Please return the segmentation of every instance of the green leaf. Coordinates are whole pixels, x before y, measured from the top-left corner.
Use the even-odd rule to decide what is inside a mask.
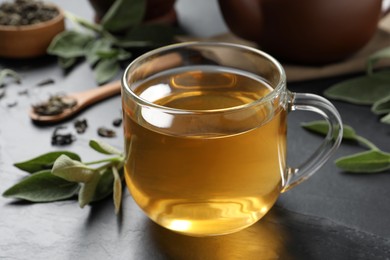
[[[376,150],[366,151],[367,152],[358,153],[353,155],[340,158],[335,161],[336,165],[340,168],[344,170],[349,172],[362,173],[372,173],[381,172],[390,169],[390,153],[385,153],[381,151]]]
[[[143,19],[146,8],[146,0],[116,0],[110,8],[102,19],[102,24],[103,28],[110,32],[119,32],[136,26],[140,24]]]
[[[64,12],[66,17],[67,18],[73,22],[78,25],[80,25],[85,28],[99,33],[102,33],[103,29],[101,25],[95,23],[89,22],[90,21],[84,19],[69,12],[66,11]]]
[[[85,183],[90,182],[93,178],[96,172],[96,170],[87,166],[80,162],[72,159],[65,155],[61,155],[54,163],[51,173],[68,181],[75,182],[81,182]]]
[[[102,58],[98,53],[103,51],[108,51],[112,49],[111,44],[112,46],[112,42],[109,40],[105,38],[100,38],[93,41],[91,41],[88,45],[86,49],[87,49],[87,60],[89,64],[93,66],[94,65]]]
[[[373,104],[385,96],[390,95],[390,74],[387,72],[379,72],[372,75],[368,75],[350,79],[334,85],[327,89],[324,93],[326,97],[334,99],[362,105],[371,105]]]
[[[154,45],[158,46],[159,45],[165,45],[171,43],[176,33],[175,29],[171,26],[162,25],[160,24],[144,24],[136,27],[129,31],[124,37],[120,39],[121,42],[132,41],[142,41],[149,42]]]
[[[324,120],[317,120],[319,121],[314,121],[302,123],[302,127],[309,131],[323,135],[327,135],[329,128],[329,124]],[[357,135],[355,131],[351,126],[347,125],[343,125],[343,139],[345,139],[357,141]]]
[[[113,192],[113,197],[115,209],[115,213],[118,214],[120,210],[122,197],[122,181],[117,169],[114,167],[112,167],[113,175],[114,175]]]
[[[375,114],[380,114],[389,113],[390,111],[390,95],[387,96],[375,102],[371,109]]]
[[[84,33],[78,32],[72,30],[68,30],[59,34],[53,39],[48,48],[47,51],[49,54],[58,56],[64,58],[70,58],[81,57],[85,55],[87,51],[85,47],[91,42],[95,40],[95,36]]]
[[[14,166],[24,171],[31,173],[35,173],[35,172],[47,169],[51,169],[54,163],[60,155],[65,155],[70,158],[74,160],[81,161],[81,160],[80,156],[72,152],[66,151],[54,151],[56,152],[51,152],[43,154],[39,156],[23,162],[15,163]]]
[[[89,182],[81,184],[81,188],[78,195],[78,199],[80,207],[82,208],[86,205],[92,201],[94,196],[101,176],[98,172],[94,172],[92,175],[92,177]]]
[[[75,183],[69,182],[59,177],[52,175],[49,170],[45,170],[31,175],[21,181],[8,189],[3,193],[3,197],[7,197],[21,199],[33,202],[48,202],[62,200],[70,198],[74,196],[77,192],[79,188],[79,184]]]
[[[89,145],[92,148],[96,151],[100,153],[111,155],[113,154],[116,155],[122,155],[122,152],[114,147],[103,142],[96,140],[90,140]]]
[[[78,58],[76,57],[68,58],[62,57],[58,57],[58,63],[60,67],[64,69],[68,69],[74,66],[77,62]]]
[[[1,86],[6,77],[12,77],[19,85],[21,81],[22,80],[18,73],[17,74],[14,70],[8,69],[4,69],[0,70],[0,84]]]
[[[118,62],[115,58],[112,58],[108,59],[102,59],[99,61],[94,69],[94,73],[96,81],[100,84],[104,83],[109,81],[117,75],[120,70],[120,67]]]
[[[95,193],[93,198],[92,201],[98,201],[103,199],[113,193],[113,187],[114,177],[112,172],[111,167],[107,168],[106,168],[101,176],[97,185]]]
[[[380,50],[369,56],[367,63],[366,69],[368,74],[372,74],[374,65],[380,60],[383,59],[390,58],[390,47],[386,47],[386,48]]]
[[[388,124],[390,124],[390,113],[385,116],[381,118],[380,122]]]

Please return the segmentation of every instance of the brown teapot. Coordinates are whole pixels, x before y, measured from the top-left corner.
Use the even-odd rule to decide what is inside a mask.
[[[298,1],[286,0],[219,0],[220,8],[227,25],[233,33],[245,39],[257,42],[260,48],[281,60],[287,62],[309,64],[323,64],[337,61],[347,58],[363,47],[372,37],[377,29],[378,22],[382,15],[382,0],[302,0]]]

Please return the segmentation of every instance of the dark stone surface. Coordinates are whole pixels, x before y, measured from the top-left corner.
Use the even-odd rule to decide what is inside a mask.
[[[334,157],[310,179],[282,195],[276,205],[265,218],[249,228],[237,233],[220,237],[196,238],[182,236],[161,228],[147,219],[134,203],[129,193],[125,190],[122,212],[119,216],[115,216],[112,201],[108,199],[81,210],[74,200],[41,204],[22,203],[0,197],[0,259],[220,259],[390,259],[390,172],[375,174],[349,174],[341,172],[332,162],[334,158],[364,150],[353,144],[343,144]],[[72,145],[64,147],[54,147],[49,143],[54,126],[36,126],[28,119],[27,112],[31,104],[46,99],[52,93],[86,90],[95,86],[91,70],[84,62],[66,75],[59,69],[54,59],[44,58],[33,60],[0,60],[0,66],[15,69],[23,76],[22,85],[8,84],[6,88],[6,96],[0,100],[0,193],[26,175],[13,167],[13,163],[31,158],[41,153],[54,150],[67,149],[79,153],[85,161],[97,159],[99,155],[88,148],[88,141],[93,138],[100,139],[121,149],[123,145],[121,128],[117,129],[118,137],[111,139],[103,139],[97,135],[97,127],[111,126],[112,121],[120,116],[120,96],[113,97],[86,110],[75,118],[88,118],[89,129],[83,134],[76,134],[77,140]],[[359,133],[386,151],[390,151],[390,126],[379,123],[368,107],[334,102],[346,123],[354,127]],[[294,112],[289,115],[289,162],[295,166],[319,144],[321,137],[306,132],[299,126],[300,122],[318,118],[309,113]],[[350,76],[290,84],[291,91],[321,93],[325,88]],[[68,10],[91,20],[93,16],[87,1],[56,1]],[[180,0],[180,10],[188,13],[195,1]],[[48,78],[55,79],[55,84],[41,87],[35,85]],[[73,131],[73,119],[60,124]],[[193,22],[186,21],[186,15],[180,15],[184,24],[196,26]],[[197,5],[207,6],[208,1],[196,1]],[[15,100],[18,104],[12,108],[7,106]],[[28,95],[17,94],[28,89]],[[215,31],[224,27],[217,23]]]

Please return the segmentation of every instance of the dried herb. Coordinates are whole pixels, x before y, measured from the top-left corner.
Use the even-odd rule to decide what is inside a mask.
[[[76,140],[76,138],[72,133],[68,132],[64,133],[60,133],[60,132],[62,129],[66,129],[66,127],[60,126],[61,127],[56,127],[52,135],[51,142],[52,145],[57,145],[59,146],[68,145],[72,143]]]
[[[78,133],[80,134],[85,132],[88,127],[88,124],[86,119],[79,119],[74,122],[74,126],[77,132]]]
[[[390,169],[390,153],[383,152],[374,144],[365,138],[356,134],[356,131],[351,127],[344,124],[343,139],[354,141],[364,146],[370,150],[368,151],[354,154],[338,158],[335,162],[336,166],[344,170],[349,172],[360,173],[371,173],[382,172]],[[329,127],[326,121],[320,120],[302,124],[303,127],[308,130],[322,135],[326,135]]]
[[[12,101],[14,102],[7,103],[7,107],[10,108],[17,106],[18,102],[16,101]]]
[[[29,173],[27,177],[6,190],[3,194],[4,197],[19,199],[34,202],[49,202],[70,199],[77,196],[81,208],[92,202],[103,199],[112,194],[114,202],[116,215],[119,212],[122,198],[122,190],[123,174],[124,156],[118,149],[98,141],[92,140],[89,144],[91,148],[100,153],[113,156],[108,158],[96,161],[83,163],[77,154],[67,151],[62,151],[47,153],[26,161],[14,164],[16,167]],[[92,165],[97,165],[97,167],[92,167]]]
[[[4,69],[0,70],[0,86],[3,86],[4,84],[5,78],[10,77],[14,79],[17,84],[20,84],[21,82],[21,78],[14,70],[8,69]]]
[[[40,104],[33,105],[32,108],[35,113],[39,115],[55,115],[60,114],[66,109],[70,109],[76,105],[77,105],[77,101],[73,98],[68,96],[62,95],[55,95],[50,97],[48,101],[40,103]]]
[[[121,126],[122,122],[122,118],[117,118],[119,119],[115,119],[113,122],[113,126],[117,127]]]
[[[54,80],[49,78],[50,79],[45,79],[37,83],[36,85],[40,87],[42,86],[51,85],[49,84],[54,84],[55,82]]]
[[[13,2],[5,2],[0,5],[0,25],[10,25],[15,26],[36,24],[42,22],[50,20],[59,15],[58,11],[55,7],[48,5],[41,1],[29,0],[16,0]]]
[[[97,131],[99,136],[104,137],[113,138],[111,137],[116,137],[116,132],[114,130],[104,127],[99,127]]]

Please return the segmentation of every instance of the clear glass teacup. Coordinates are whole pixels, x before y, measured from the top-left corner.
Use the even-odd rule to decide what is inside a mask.
[[[126,183],[134,199],[147,216],[160,225],[176,232],[193,236],[205,236],[232,233],[254,224],[268,212],[280,194],[309,177],[322,166],[339,146],[342,136],[342,124],[338,112],[330,102],[320,96],[309,94],[293,93],[287,90],[285,73],[278,61],[262,51],[250,47],[225,43],[182,43],[156,49],[139,57],[128,66],[122,80],[122,97],[124,117],[125,151],[126,155],[125,170]],[[322,144],[307,161],[296,168],[286,166],[286,150],[287,114],[295,110],[305,110],[317,113],[324,117],[329,124],[329,132]]]

